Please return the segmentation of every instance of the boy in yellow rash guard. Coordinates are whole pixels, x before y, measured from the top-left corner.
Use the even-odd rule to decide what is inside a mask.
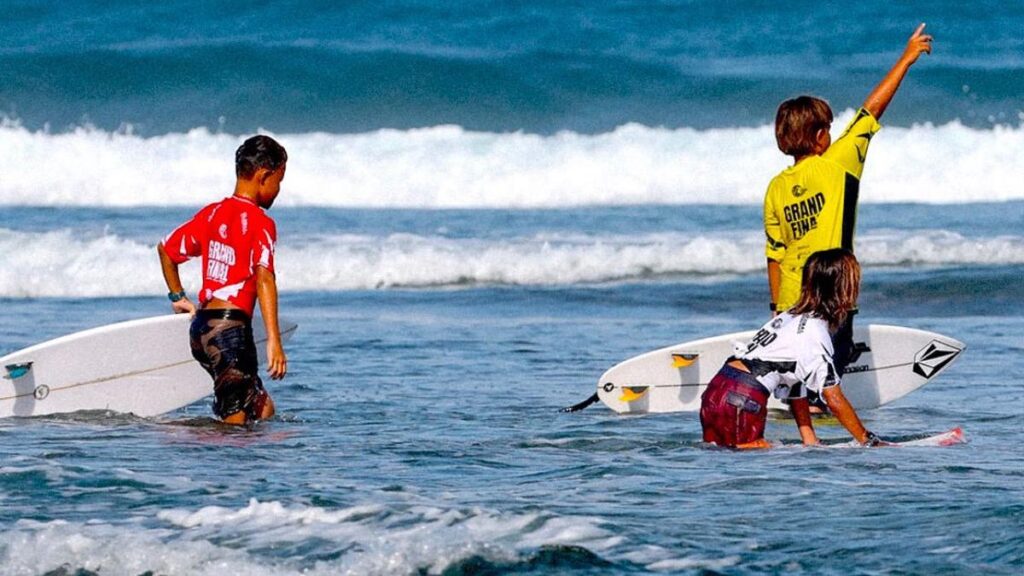
[[[775,177],[769,184],[764,203],[767,266],[772,312],[788,310],[799,299],[804,261],[815,252],[842,247],[852,250],[860,179],[870,140],[881,127],[878,122],[908,71],[922,53],[931,53],[932,36],[923,33],[925,25],[921,24],[912,35],[901,57],[869,96],[839,139],[833,145],[829,131],[833,118],[829,105],[818,97],[802,96],[783,102],[777,112],[775,130],[779,150],[794,158],[794,164]],[[836,369],[843,373],[852,345],[852,315],[834,336]]]
[[[783,171],[770,182],[764,201],[764,222],[767,239],[766,253],[770,263],[778,263],[781,275],[777,295],[772,298],[779,312],[788,310],[800,297],[803,264],[812,253],[835,248],[853,249],[853,237],[860,180],[870,139],[880,128],[876,118],[865,109],[861,109],[840,137],[819,155],[809,155]],[[811,97],[803,96],[788,102],[810,101]],[[808,104],[824,103],[819,100]]]

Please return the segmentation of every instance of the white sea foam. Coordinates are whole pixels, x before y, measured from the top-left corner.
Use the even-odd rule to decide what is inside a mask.
[[[451,125],[411,130],[382,130],[361,134],[277,134],[290,153],[289,170],[279,204],[351,207],[547,207],[611,204],[703,203],[726,204],[758,204],[770,178],[788,163],[775,147],[772,128],[668,129],[629,124],[607,133],[592,135],[564,132],[547,136],[518,133],[479,133]],[[32,132],[10,121],[0,124],[0,150],[4,150],[0,182],[0,205],[76,205],[85,206],[200,205],[233,187],[233,151],[242,139],[236,135],[214,134],[205,129],[145,138],[126,132],[111,133],[85,127],[66,133]],[[968,128],[956,122],[940,126],[921,125],[910,128],[887,128],[874,139],[864,178],[862,202],[895,202],[952,203],[1022,199],[1021,170],[1024,165],[1024,127]],[[851,113],[847,111],[833,126],[838,131]]]
[[[289,291],[332,291],[402,287],[416,288],[485,285],[522,285],[541,286],[597,283],[667,277],[719,277],[762,272],[763,266],[763,235],[754,232],[698,235],[667,233],[631,236],[599,235],[540,235],[502,240],[462,239],[404,234],[382,236],[337,235],[308,239],[300,247],[280,246],[277,258],[280,288]],[[110,235],[81,239],[70,231],[36,233],[0,229],[0,297],[80,297],[158,295],[165,291],[151,244]],[[867,233],[858,237],[858,255],[865,266],[950,266],[1024,263],[1024,235],[969,238],[947,231],[890,232]],[[198,286],[198,263],[191,261],[181,271],[187,290],[194,293]]]
[[[95,521],[80,523],[60,521],[42,522],[21,520],[0,535],[0,558],[4,574],[15,576],[44,573],[64,567],[70,573],[80,568],[112,574],[137,574],[145,572],[172,575],[195,575],[237,573],[258,575],[301,574],[410,574],[421,570],[436,575],[452,564],[476,555],[494,561],[513,562],[546,545],[580,545],[599,555],[611,555],[623,539],[613,536],[600,520],[587,517],[569,517],[540,512],[513,514],[475,508],[446,508],[424,505],[366,505],[334,510],[253,500],[241,509],[212,506],[194,510],[172,509],[156,513],[156,518],[133,518],[114,524]]]

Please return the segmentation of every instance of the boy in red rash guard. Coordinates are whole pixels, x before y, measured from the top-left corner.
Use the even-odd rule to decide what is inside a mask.
[[[281,145],[268,136],[258,135],[247,139],[236,151],[236,183],[233,195],[203,208],[190,220],[171,232],[157,248],[174,313],[195,314],[190,331],[190,342],[193,355],[214,379],[214,412],[224,423],[242,425],[274,415],[274,404],[258,376],[258,362],[251,324],[255,302],[259,301],[267,335],[268,372],[273,379],[282,379],[287,371],[287,359],[282,347],[277,310],[277,292],[274,269],[276,226],[267,213],[279,193],[287,162],[287,153]],[[202,256],[203,284],[198,296],[199,309],[186,297],[177,266],[195,256]]]

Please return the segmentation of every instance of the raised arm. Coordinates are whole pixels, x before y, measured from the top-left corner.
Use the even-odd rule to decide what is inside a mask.
[[[922,53],[931,53],[932,47],[932,36],[924,33],[925,24],[921,23],[910,38],[904,51],[900,58],[883,79],[868,96],[862,107],[872,114],[876,120],[881,118],[896,92],[909,69],[917,60]]]

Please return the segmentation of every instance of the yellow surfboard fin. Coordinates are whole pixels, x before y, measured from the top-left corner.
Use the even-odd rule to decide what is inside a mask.
[[[625,402],[632,402],[643,397],[647,392],[649,388],[647,387],[623,387],[623,393],[619,400]]]
[[[685,368],[691,365],[699,358],[699,354],[672,354],[673,364],[673,368]]]

